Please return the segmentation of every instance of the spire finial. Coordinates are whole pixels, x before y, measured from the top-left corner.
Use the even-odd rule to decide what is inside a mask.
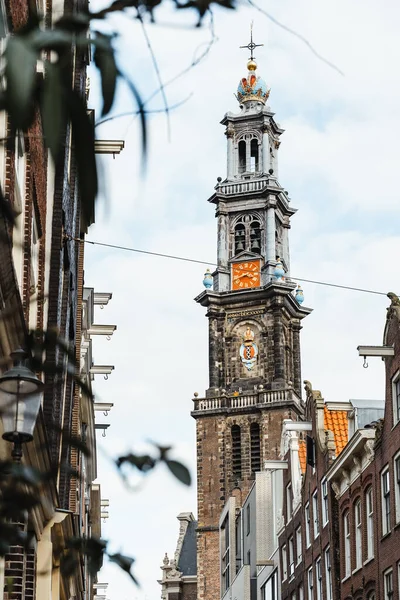
[[[254,57],[253,52],[256,47],[259,47],[265,45],[263,44],[255,44],[253,41],[253,21],[251,21],[250,28],[250,43],[244,46],[240,46],[241,49],[245,48],[249,49],[251,53],[249,61],[254,61]]]

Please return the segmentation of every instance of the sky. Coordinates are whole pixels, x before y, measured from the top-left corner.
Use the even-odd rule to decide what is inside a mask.
[[[207,203],[218,177],[226,176],[226,139],[220,121],[226,112],[239,110],[234,94],[240,78],[246,75],[248,52],[238,47],[248,43],[250,22],[254,20],[254,40],[265,45],[257,50],[258,72],[272,89],[268,102],[285,132],[281,138],[278,177],[298,211],[292,219],[290,238],[292,277],[363,288],[380,292],[400,292],[398,258],[400,250],[398,179],[400,123],[398,104],[400,77],[399,3],[394,1],[340,0],[332,2],[285,0],[258,0],[258,4],[280,22],[303,36],[316,52],[338,68],[333,68],[318,58],[309,45],[242,1],[237,11],[214,10],[215,41],[204,60],[165,88],[169,106],[184,103],[170,112],[170,133],[165,113],[148,115],[149,140],[146,173],[141,162],[140,127],[136,117],[119,118],[96,127],[97,138],[125,140],[121,155],[99,157],[103,192],[96,209],[96,220],[86,239],[213,262],[216,258],[216,223],[213,206]],[[96,364],[113,364],[115,369],[107,381],[98,375],[93,385],[97,400],[115,404],[107,417],[97,412],[97,423],[110,423],[106,437],[98,436],[98,476],[103,498],[110,499],[109,518],[102,529],[111,549],[137,558],[134,571],[142,586],[138,590],[118,567],[105,565],[98,580],[109,583],[107,598],[114,600],[152,600],[160,597],[160,567],[164,553],[174,554],[178,533],[177,515],[184,510],[196,513],[196,490],[177,483],[162,465],[143,480],[133,476],[135,491],[126,490],[113,466],[111,458],[128,451],[152,451],[150,441],[173,446],[173,456],[188,465],[195,480],[195,423],[190,414],[194,391],[202,395],[208,386],[208,351],[206,311],[192,300],[203,290],[202,281],[206,266],[86,244],[85,250],[85,284],[99,292],[112,292],[112,300],[104,309],[96,308],[96,322],[118,325],[112,339],[95,338],[93,351]],[[384,295],[353,291],[303,282],[305,305],[314,310],[302,323],[302,374],[328,401],[345,401],[352,398],[375,399],[384,397],[383,361],[369,358],[369,367],[364,370],[356,346],[381,344],[388,300]],[[207,19],[202,28],[193,28],[195,14],[184,11],[177,14],[167,7],[155,12],[156,23],[145,26],[164,83],[178,74],[203,52],[211,38]],[[152,60],[140,22],[116,15],[109,26],[120,33],[115,41],[121,70],[130,76],[145,99],[159,87]],[[120,84],[113,115],[135,110],[135,105],[125,85]],[[91,69],[90,103],[100,120],[99,84],[96,73]],[[160,93],[146,106],[151,110],[163,109]]]

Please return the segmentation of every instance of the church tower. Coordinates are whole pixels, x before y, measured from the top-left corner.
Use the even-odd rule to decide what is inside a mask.
[[[195,300],[206,309],[209,326],[209,386],[203,398],[195,397],[192,415],[196,420],[197,438],[198,517],[197,542],[197,600],[217,600],[220,596],[219,517],[227,499],[233,493],[240,505],[244,500],[255,478],[255,472],[262,470],[264,461],[278,457],[283,419],[299,419],[304,412],[301,397],[300,340],[301,320],[312,311],[302,306],[303,294],[290,277],[289,231],[296,209],[292,207],[289,196],[278,180],[278,154],[282,131],[267,103],[270,92],[264,80],[258,76],[253,51],[256,46],[251,39],[251,57],[247,64],[248,73],[239,83],[237,94],[240,110],[237,114],[227,113],[222,121],[227,139],[227,177],[223,182],[220,178],[209,201],[215,205],[218,222],[217,267],[214,273],[206,273],[204,280],[205,290]]]

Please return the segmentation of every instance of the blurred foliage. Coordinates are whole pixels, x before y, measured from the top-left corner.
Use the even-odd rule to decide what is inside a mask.
[[[2,58],[3,70],[0,82],[0,110],[7,112],[11,133],[6,142],[12,148],[17,135],[28,136],[39,119],[43,142],[56,165],[62,160],[70,127],[78,176],[78,184],[83,222],[90,214],[98,192],[98,180],[96,168],[93,122],[87,108],[85,94],[74,89],[71,83],[72,66],[78,53],[87,61],[92,51],[94,64],[101,76],[102,116],[108,115],[113,107],[118,80],[123,79],[128,85],[136,104],[141,123],[142,154],[146,158],[147,146],[147,132],[146,113],[142,99],[134,83],[119,71],[113,45],[115,34],[106,35],[95,28],[96,21],[103,20],[116,11],[125,11],[134,18],[155,20],[155,10],[164,0],[116,0],[107,7],[97,12],[84,11],[65,15],[53,24],[52,29],[47,29],[36,13],[31,11],[27,24],[9,35]],[[46,472],[8,460],[0,460],[0,556],[6,555],[11,546],[30,547],[32,540],[26,530],[27,514],[46,501],[45,487],[55,484],[60,469],[69,477],[80,477],[68,464],[55,465]],[[32,371],[45,375],[50,373],[63,377],[72,377],[83,393],[92,398],[91,389],[80,379],[75,357],[75,348],[59,336],[59,331],[34,331],[27,336],[26,346]],[[132,573],[133,558],[120,554],[108,554],[106,541],[94,538],[72,537],[60,557],[62,572],[68,576],[77,569],[83,556],[87,557],[88,568],[93,575],[97,573],[106,555],[137,583]],[[190,473],[183,464],[170,458],[170,448],[155,445],[155,456],[130,453],[115,459],[115,465],[123,480],[127,482],[127,468],[145,475],[160,464],[165,464],[172,475],[185,485],[191,485]],[[204,16],[216,5],[231,9],[235,7],[235,0],[172,0],[176,10],[192,9],[198,17],[197,26],[201,26]],[[12,228],[14,224],[14,212],[0,188],[0,212]],[[63,441],[88,457],[89,451],[83,439],[75,439],[62,430]],[[47,360],[49,350],[57,350],[63,357],[58,366]]]

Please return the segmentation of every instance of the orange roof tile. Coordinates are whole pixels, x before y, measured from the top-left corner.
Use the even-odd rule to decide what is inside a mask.
[[[329,410],[325,405],[324,410],[324,428],[333,432],[336,449],[336,456],[338,456],[348,442],[348,430],[347,411]]]
[[[299,446],[299,452],[298,450],[301,472],[305,474],[306,468],[306,444],[305,440],[299,440],[298,444]]]

